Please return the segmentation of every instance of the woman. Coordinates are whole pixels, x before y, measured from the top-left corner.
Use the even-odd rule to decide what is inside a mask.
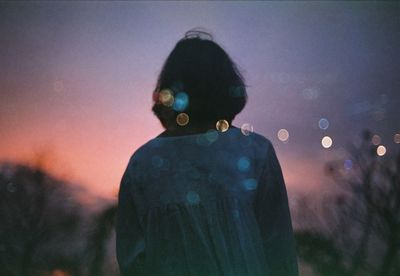
[[[233,119],[245,106],[247,99],[246,87],[243,77],[226,52],[215,42],[210,34],[201,31],[191,30],[176,45],[164,64],[153,95],[153,112],[159,119],[165,131],[142,146],[132,155],[122,178],[119,192],[116,231],[116,247],[118,264],[122,275],[250,275],[298,275],[297,257],[285,184],[280,165],[272,144],[267,138],[252,131],[248,125],[240,128],[231,125]]]

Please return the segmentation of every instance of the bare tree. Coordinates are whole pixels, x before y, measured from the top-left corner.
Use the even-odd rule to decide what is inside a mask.
[[[327,174],[332,178],[339,188],[340,193],[331,197],[329,201],[324,203],[323,215],[326,233],[314,232],[309,230],[296,233],[301,258],[312,265],[315,271],[322,275],[400,275],[399,259],[400,246],[400,152],[381,156],[377,156],[377,146],[371,143],[371,131],[365,130],[362,135],[361,145],[352,144],[348,146],[349,157],[344,160],[335,160],[328,163],[326,167]]]
[[[75,250],[68,242],[72,240],[79,228],[80,221],[81,207],[68,192],[68,187],[66,183],[51,176],[39,167],[4,162],[0,166],[0,275],[41,275],[41,271],[50,271],[57,268],[63,269],[75,275],[79,275],[79,256],[74,256]],[[69,250],[71,254],[65,254]]]
[[[110,205],[96,215],[91,229],[87,238],[88,242],[86,249],[86,256],[88,260],[88,276],[96,276],[105,275],[103,267],[105,262],[106,250],[106,244],[110,239],[114,229],[115,225],[115,221],[117,206],[115,205]]]

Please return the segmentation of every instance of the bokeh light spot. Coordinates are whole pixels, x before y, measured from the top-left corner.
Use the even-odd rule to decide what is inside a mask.
[[[198,135],[196,141],[197,144],[201,146],[206,146],[210,144],[210,142],[206,137],[205,135]]]
[[[7,186],[7,190],[10,192],[15,192],[17,190],[16,185],[12,182],[8,182]]]
[[[216,174],[211,172],[211,173],[208,174],[207,180],[210,182],[214,182],[218,180]]]
[[[394,142],[398,144],[400,143],[400,134],[398,133],[397,132],[394,136]]]
[[[373,135],[371,140],[374,145],[379,145],[381,143],[381,139],[379,135],[375,134],[376,135]]]
[[[186,109],[189,103],[189,99],[188,95],[184,92],[178,92],[175,96],[174,102],[173,105],[173,109],[176,111],[182,111]]]
[[[184,126],[188,124],[189,120],[189,116],[185,113],[181,113],[177,115],[176,120],[177,124],[181,126]]]
[[[249,158],[245,157],[241,157],[237,162],[237,166],[240,171],[245,172],[243,171],[248,171],[250,167],[250,162]]]
[[[252,125],[248,123],[244,123],[243,125],[242,123],[241,130],[242,134],[247,136],[251,134],[250,133],[254,132],[253,131],[253,127]]]
[[[321,118],[318,123],[319,128],[323,130],[324,130],[328,129],[329,125],[329,121],[325,118]]]
[[[378,156],[382,156],[386,154],[386,147],[382,145],[379,145],[376,150]]]
[[[64,92],[64,84],[62,80],[56,80],[53,84],[54,91],[59,94],[63,92]]]
[[[186,197],[187,201],[191,204],[198,204],[200,200],[200,196],[198,195],[199,194],[193,191],[189,191],[186,195]]]
[[[205,133],[205,138],[211,143],[215,142],[218,138],[218,135],[219,137],[218,131],[217,131],[213,129],[209,130]]]
[[[246,179],[243,181],[243,185],[246,190],[253,190],[257,188],[257,180],[253,178],[248,178],[250,179]]]
[[[169,107],[173,105],[174,101],[174,97],[172,91],[169,89],[164,89],[162,90],[161,90],[158,96],[159,101],[164,105]]]
[[[319,93],[318,89],[314,88],[307,88],[302,91],[303,97],[307,100],[314,100],[318,98],[319,94]]]
[[[289,138],[289,132],[285,129],[280,129],[277,134],[278,139],[283,142],[287,142]]]
[[[325,148],[330,148],[332,146],[333,142],[334,141],[330,138],[332,137],[326,136],[324,136],[321,141],[322,146]]]
[[[196,141],[197,144],[201,146],[206,146],[210,145],[216,141],[218,139],[219,135],[217,131],[213,129],[209,130],[205,133],[197,136]]]
[[[352,168],[353,164],[352,160],[348,159],[344,161],[344,167],[346,170],[350,170]]]
[[[164,161],[160,156],[156,155],[155,154],[152,158],[152,163],[153,167],[157,168],[161,168],[163,166],[164,162]]]
[[[222,119],[223,120],[218,120],[216,124],[216,129],[221,132],[223,132],[227,131],[229,127],[229,123],[226,120]]]

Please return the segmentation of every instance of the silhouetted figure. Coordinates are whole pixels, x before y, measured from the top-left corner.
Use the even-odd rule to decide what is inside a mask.
[[[191,30],[176,45],[163,66],[153,95],[154,105],[152,109],[166,130],[137,149],[130,159],[121,181],[117,214],[116,235],[117,258],[122,275],[233,275],[237,276],[278,275],[298,275],[297,256],[285,184],[280,165],[273,146],[267,138],[252,131],[251,125],[244,125],[240,128],[231,125],[232,120],[244,107],[247,101],[246,86],[240,72],[225,51],[215,42],[210,34],[201,31]]]

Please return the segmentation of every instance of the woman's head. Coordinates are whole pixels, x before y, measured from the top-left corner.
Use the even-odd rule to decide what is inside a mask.
[[[153,93],[153,105],[152,110],[166,129],[172,129],[179,126],[208,124],[215,123],[220,120],[226,120],[230,125],[234,118],[244,107],[247,101],[246,85],[244,79],[235,64],[224,50],[215,42],[210,34],[202,31],[191,30],[185,33],[185,37],[178,41],[174,48],[167,58],[159,75],[156,87]]]

